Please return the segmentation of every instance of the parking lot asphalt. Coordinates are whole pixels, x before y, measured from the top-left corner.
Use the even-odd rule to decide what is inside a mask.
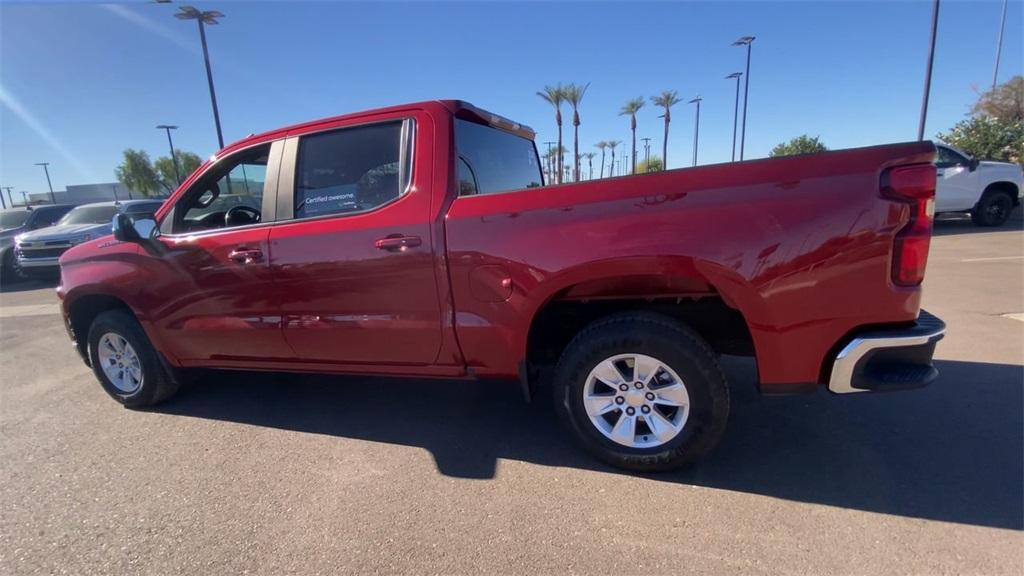
[[[1024,568],[1024,230],[1019,212],[1005,229],[977,229],[961,219],[938,222],[925,285],[924,306],[947,321],[948,335],[936,349],[940,379],[927,389],[882,395],[761,397],[755,394],[750,360],[725,360],[734,398],[729,428],[720,447],[701,465],[682,472],[648,476],[624,474],[597,463],[580,452],[556,422],[547,397],[526,405],[514,384],[221,373],[189,386],[177,398],[151,411],[128,411],[108,398],[67,343],[51,286],[24,284],[3,289],[0,300],[0,572],[11,574],[284,574],[394,573],[669,574],[702,573],[789,574],[1022,574]]]

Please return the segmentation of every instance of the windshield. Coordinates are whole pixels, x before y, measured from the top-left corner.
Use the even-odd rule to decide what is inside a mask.
[[[107,224],[111,223],[113,218],[118,212],[117,206],[111,205],[106,205],[102,206],[84,206],[73,209],[58,222],[58,225],[91,224]]]
[[[29,210],[12,210],[0,212],[0,229],[16,228],[22,226],[27,220],[31,213]]]

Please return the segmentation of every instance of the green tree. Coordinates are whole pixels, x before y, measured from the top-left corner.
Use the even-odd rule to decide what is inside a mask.
[[[650,156],[649,160],[643,160],[638,163],[636,172],[641,173],[663,171],[665,168],[663,160],[657,156]]]
[[[601,141],[594,145],[601,151],[601,160],[599,174],[599,178],[603,178],[604,176],[605,154],[608,147],[608,143],[604,141]]]
[[[631,122],[632,141],[631,154],[631,173],[636,174],[636,113],[643,107],[645,100],[641,97],[629,100],[621,108],[619,115],[626,115],[630,116]]]
[[[578,131],[580,123],[580,119],[578,107],[590,83],[581,86],[571,83],[562,89],[563,96],[572,108],[573,112],[574,142],[574,181],[581,181],[580,166],[580,156],[578,142]]]
[[[564,93],[564,89],[560,83],[558,86],[545,86],[543,90],[536,93],[536,94],[554,107],[557,127],[557,146],[560,151],[562,148],[562,124],[561,105],[565,100]],[[555,182],[561,183],[562,161],[562,154],[556,160],[556,166],[554,166]]]
[[[992,117],[1001,120],[1024,121],[1024,77],[1017,75],[1004,83],[997,86],[982,95],[971,111],[976,115]]]
[[[162,183],[146,151],[130,149],[123,150],[123,162],[115,170],[115,177],[129,189],[145,196],[151,196],[161,190]]]
[[[769,156],[774,157],[804,154],[809,154],[823,152],[829,149],[821,142],[817,136],[813,137],[804,134],[788,141],[777,145],[771,150]]]
[[[667,163],[667,145],[669,134],[669,126],[671,121],[670,108],[680,102],[676,91],[671,91],[667,90],[662,92],[660,96],[651,97],[652,104],[663,108],[664,112],[660,117],[664,117],[663,153],[662,157]]]
[[[202,161],[198,155],[191,152],[179,150],[175,150],[175,154],[178,162],[177,168],[180,175],[180,183],[176,175],[174,164],[169,156],[160,157],[154,163],[154,167],[164,187],[169,190],[173,190],[201,165]]]
[[[994,160],[1020,163],[1024,162],[1024,120],[1002,119],[985,115],[979,115],[960,121],[949,132],[937,134],[937,139],[962,149],[981,159]]]

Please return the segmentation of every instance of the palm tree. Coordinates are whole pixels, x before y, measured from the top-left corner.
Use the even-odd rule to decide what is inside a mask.
[[[641,97],[629,100],[625,103],[620,111],[619,115],[626,115],[630,116],[631,122],[632,139],[631,158],[631,173],[635,173],[636,151],[636,113],[643,107],[645,100]]]
[[[574,140],[574,181],[580,181],[580,156],[578,144],[578,128],[580,124],[580,119],[578,111],[578,107],[590,83],[581,86],[571,83],[562,89],[562,97],[571,105],[573,112]]]
[[[580,155],[588,160],[588,180],[593,180],[593,164],[592,160],[597,154],[593,152],[587,152]]]
[[[557,142],[558,149],[562,150],[562,117],[560,107],[565,100],[564,87],[560,84],[556,86],[545,86],[543,90],[535,93],[554,107],[556,112],[556,122],[558,135]],[[560,154],[556,159],[556,164],[554,172],[556,175],[556,183],[561,183],[562,164],[563,160]]]
[[[610,141],[606,142],[607,147],[611,150],[611,163],[609,176],[614,176],[615,156],[615,150],[618,145],[621,144],[621,141],[615,140]]]
[[[599,178],[604,178],[603,173],[605,162],[605,153],[609,143],[605,141],[601,141],[594,145],[601,151],[601,161],[599,174]]]
[[[671,121],[670,108],[681,101],[678,97],[676,91],[667,90],[662,92],[660,96],[651,97],[652,104],[663,108],[665,113],[658,117],[664,118],[664,128],[662,163],[667,170],[667,143],[669,135],[669,125]]]

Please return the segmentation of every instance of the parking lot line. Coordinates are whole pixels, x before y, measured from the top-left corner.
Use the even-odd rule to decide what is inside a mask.
[[[37,305],[7,306],[0,306],[0,318],[7,318],[31,316],[54,315],[59,313],[57,306],[50,304],[41,304]]]
[[[966,259],[962,259],[961,262],[979,262],[990,261],[1013,260],[1017,260],[1024,259],[1024,255],[1019,256],[1012,256],[992,257],[972,258]]]

